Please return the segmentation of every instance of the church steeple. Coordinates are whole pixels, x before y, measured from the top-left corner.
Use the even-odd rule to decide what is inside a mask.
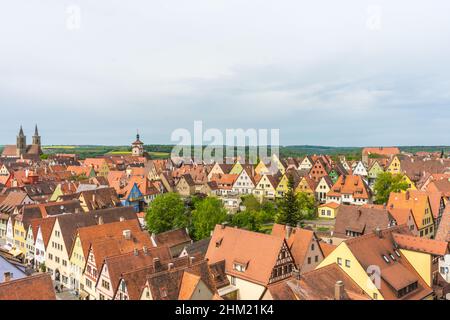
[[[34,132],[33,140],[32,144],[35,145],[41,146],[41,137],[39,135],[37,124],[35,126],[35,134]]]
[[[26,141],[26,137],[24,134],[22,126],[21,125],[19,133],[17,137],[16,150],[17,156],[19,157],[26,153],[27,146]]]
[[[144,154],[144,143],[140,140],[140,136],[139,131],[137,131],[136,140],[132,145],[132,155],[135,156],[142,157]]]

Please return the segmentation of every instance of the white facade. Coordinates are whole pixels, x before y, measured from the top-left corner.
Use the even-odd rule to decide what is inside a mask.
[[[450,283],[450,254],[448,254],[440,258],[439,263],[439,271],[443,278],[449,283]]]
[[[34,244],[35,250],[34,254],[35,260],[35,268],[39,268],[40,265],[46,263],[46,250],[45,246],[41,229],[39,226],[38,231],[36,237],[35,246]]]
[[[301,163],[300,164],[298,168],[298,170],[309,170],[313,167],[313,163],[310,161],[308,157],[305,157]]]
[[[248,174],[246,170],[243,170],[236,180],[233,186],[233,191],[238,194],[252,194],[253,190],[254,190],[255,186],[251,178]]]
[[[358,161],[356,165],[353,170],[353,175],[358,175],[363,177],[367,177],[368,176],[368,172],[366,168],[362,162],[363,161]]]

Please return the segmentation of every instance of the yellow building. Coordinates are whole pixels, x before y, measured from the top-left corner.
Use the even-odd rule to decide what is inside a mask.
[[[270,171],[266,164],[262,161],[260,161],[256,167],[255,169],[255,173],[258,175],[270,174]]]
[[[228,173],[232,174],[236,174],[238,175],[242,173],[243,169],[243,167],[239,161],[237,161],[233,166],[230,172]]]
[[[416,261],[416,266],[409,260],[408,255],[401,251],[397,243],[394,239],[395,234],[407,232],[407,228],[401,226],[378,231],[359,237],[353,238],[341,243],[317,268],[321,268],[335,263],[363,289],[366,294],[370,296],[373,300],[412,300],[433,299],[433,290],[422,277],[421,272],[423,273],[430,268],[431,260]]]
[[[397,157],[399,156],[394,156],[388,166],[386,170],[386,172],[390,172],[392,174],[397,174],[401,173],[401,163],[399,158]]]
[[[388,207],[392,209],[407,209],[411,210],[417,230],[417,234],[421,237],[431,238],[434,237],[436,231],[434,228],[434,218],[432,212],[430,202],[427,193],[420,191],[409,190],[405,192],[391,193],[388,202]]]
[[[278,184],[277,184],[276,180],[272,175],[264,174],[261,178],[256,185],[256,186],[253,191],[254,196],[260,200],[262,202],[264,199],[269,200],[274,200],[276,196],[276,188]]]
[[[17,215],[15,218],[15,222],[13,227],[14,241],[14,246],[15,246],[17,250],[19,250],[26,256],[27,253],[26,248],[26,232],[25,227],[21,219],[22,215]]]
[[[314,196],[315,192],[315,181],[311,178],[305,176],[301,178],[295,190],[295,193],[300,193],[302,192],[310,194]]]
[[[331,203],[324,204],[318,207],[318,216],[319,218],[330,219],[335,219],[338,213],[340,205],[334,202],[329,202]]]
[[[289,191],[289,180],[286,174],[284,174],[280,180],[276,188],[276,197],[281,198]]]
[[[407,175],[403,175],[403,181],[407,183],[408,185],[408,189],[413,190],[417,190],[416,186],[415,185],[410,179]]]

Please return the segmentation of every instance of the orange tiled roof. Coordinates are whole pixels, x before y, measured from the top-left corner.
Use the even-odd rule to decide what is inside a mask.
[[[449,243],[444,241],[438,241],[436,240],[402,234],[393,234],[394,240],[399,246],[400,248],[412,251],[416,251],[433,255],[438,256],[443,256],[448,253],[448,249]]]

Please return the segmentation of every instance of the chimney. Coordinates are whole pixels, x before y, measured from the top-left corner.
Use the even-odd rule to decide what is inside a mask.
[[[173,263],[169,263],[168,266],[168,271],[171,271],[173,269],[174,265]]]
[[[378,226],[375,230],[375,233],[377,237],[381,239],[382,237],[382,232],[380,228]]]
[[[103,217],[101,216],[99,216],[98,219],[98,225],[103,225],[104,223]]]
[[[224,229],[225,229],[227,224],[224,222],[221,224],[221,228]]]
[[[144,255],[148,255],[148,249],[145,245],[143,248]]]
[[[286,231],[285,236],[285,237],[287,241],[290,237],[292,233],[293,228],[289,225],[286,225],[285,230]]]
[[[196,257],[189,257],[189,265],[193,265],[195,258]]]
[[[131,238],[131,230],[124,230],[123,233],[123,235],[126,240],[130,240]]]
[[[342,281],[337,281],[335,285],[335,300],[343,300],[344,298],[344,282]]]
[[[10,272],[5,272],[4,275],[4,282],[8,282],[12,280],[13,276],[14,275]]]
[[[134,252],[134,256],[138,256],[139,254],[139,252],[137,248],[135,248],[133,254]]]
[[[153,267],[155,272],[157,272],[157,271],[161,265],[160,260],[159,258],[155,257],[153,260]]]

